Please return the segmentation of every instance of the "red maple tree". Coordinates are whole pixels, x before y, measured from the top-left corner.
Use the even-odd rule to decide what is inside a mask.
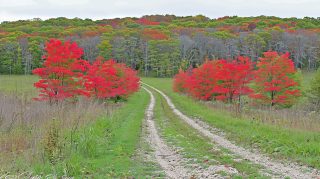
[[[40,80],[33,85],[40,90],[39,97],[35,98],[35,100],[49,100],[50,102],[55,101],[62,100],[80,95],[88,96],[89,95],[83,87],[84,83],[83,73],[88,70],[89,64],[87,61],[80,59],[83,54],[83,50],[78,47],[76,43],[72,43],[68,41],[63,44],[60,40],[52,39],[46,44],[45,49],[47,53],[43,57],[45,60],[43,64],[43,68],[38,68],[33,70],[33,74],[40,76]]]
[[[254,80],[256,88],[255,89],[255,94],[251,95],[251,97],[255,98],[261,101],[266,104],[270,104],[272,106],[279,104],[286,105],[291,105],[300,94],[300,90],[298,88],[298,83],[294,77],[296,73],[296,69],[294,67],[294,63],[289,57],[289,53],[287,53],[280,55],[276,52],[272,51],[264,52],[264,57],[260,58],[257,64],[257,68],[258,68],[255,72],[255,78]]]
[[[215,96],[217,96],[215,87],[216,87],[218,80],[217,75],[220,70],[223,66],[222,65],[222,61],[218,60],[214,60],[216,61],[209,61],[200,66],[200,67],[193,69],[192,74],[186,81],[186,87],[189,94],[194,97],[198,99],[205,100],[211,100],[215,98]]]
[[[91,96],[101,99],[120,98],[127,98],[131,94],[135,92],[139,89],[139,79],[135,71],[129,68],[124,64],[117,63],[112,59],[105,61],[102,57],[98,57],[89,70],[86,76],[87,81],[86,82],[86,89],[90,92]]]
[[[215,88],[214,87],[214,92],[218,94],[215,98],[215,99],[220,100],[231,102],[235,99],[241,100],[241,96],[244,95],[250,94],[253,90],[247,85],[251,82],[252,78],[253,68],[253,64],[250,59],[251,58],[240,56],[234,60],[230,61],[224,60],[220,60],[222,66],[216,74],[215,78],[219,80],[218,81]]]
[[[248,86],[252,79],[253,64],[249,58],[240,56],[237,59],[229,61],[223,59],[212,61],[208,61],[199,67],[195,69],[189,74],[181,70],[179,72],[174,79],[173,90],[177,92],[183,93],[187,93],[194,97],[198,99],[205,100],[219,100],[233,102],[234,99],[240,99],[242,95],[246,95],[253,91]]]

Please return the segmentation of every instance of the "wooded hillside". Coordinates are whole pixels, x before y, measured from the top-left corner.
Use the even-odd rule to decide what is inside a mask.
[[[32,70],[41,66],[45,42],[52,38],[58,38],[62,40],[76,41],[84,51],[84,58],[92,63],[97,56],[102,56],[106,59],[112,58],[119,62],[123,62],[147,76],[166,77],[175,75],[180,68],[186,69],[191,66],[195,67],[203,63],[207,59],[216,59],[221,58],[230,59],[240,55],[248,56],[254,61],[266,51],[271,50],[281,53],[288,52],[290,53],[296,67],[308,70],[316,69],[319,65],[320,53],[320,19],[306,17],[302,19],[294,18],[283,18],[262,16],[254,17],[246,17],[228,16],[215,19],[211,19],[202,15],[182,17],[171,15],[152,15],[139,18],[121,18],[97,20],[73,18],[69,19],[62,17],[45,20],[36,18],[31,20],[21,20],[13,22],[1,22],[0,27],[0,74],[31,74]]]

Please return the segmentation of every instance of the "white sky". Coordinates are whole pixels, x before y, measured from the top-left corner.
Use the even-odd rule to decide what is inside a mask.
[[[320,17],[320,0],[116,0],[113,1],[109,0],[0,0],[0,21],[8,21],[24,19],[31,19],[37,17],[44,19],[55,17],[64,17],[73,18],[75,17],[97,19],[120,17],[141,17],[142,15],[159,14],[172,14],[180,16],[193,15],[201,14],[213,18],[229,15],[248,16],[254,16],[263,15],[285,17],[303,17],[307,16],[312,17]]]

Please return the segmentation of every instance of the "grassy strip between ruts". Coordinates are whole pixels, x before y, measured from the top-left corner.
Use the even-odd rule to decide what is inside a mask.
[[[137,148],[144,146],[139,145],[141,138],[141,129],[146,107],[149,101],[149,98],[147,93],[143,91],[139,91],[129,98],[128,101],[113,114],[109,117],[103,117],[79,129],[73,134],[72,145],[65,147],[67,151],[62,159],[57,161],[57,163],[53,165],[48,162],[44,164],[40,164],[32,167],[36,174],[41,175],[52,174],[58,176],[72,176],[78,178],[88,177],[101,178],[106,178],[140,176],[143,177],[152,175],[152,172],[156,170],[156,165],[143,161],[142,157],[135,156]],[[67,136],[70,135],[70,131],[65,131],[63,136]]]
[[[158,93],[154,91],[154,94],[156,98],[155,115],[155,120],[162,135],[166,140],[170,144],[181,149],[182,156],[190,160],[190,163],[195,163],[204,168],[206,168],[212,165],[218,165],[229,166],[233,168],[236,168],[239,173],[228,173],[225,171],[217,171],[221,175],[228,175],[234,178],[242,178],[242,176],[246,178],[267,178],[260,175],[259,172],[259,166],[252,164],[247,161],[242,160],[234,160],[238,157],[230,155],[230,154],[227,150],[220,148],[216,146],[210,142],[204,137],[199,135],[197,131],[189,126],[181,120],[173,113],[164,99]]]
[[[142,81],[159,89],[166,93],[171,98],[173,102],[181,111],[190,116],[194,117],[198,117],[209,124],[226,132],[227,137],[231,140],[245,147],[257,147],[261,151],[268,154],[277,159],[284,159],[284,158],[292,160],[320,169],[320,134],[316,132],[300,131],[302,130],[283,128],[276,126],[265,124],[250,120],[233,117],[228,113],[216,111],[200,102],[192,99],[190,97],[172,92],[172,79],[164,78],[160,79],[152,78],[143,78]]]

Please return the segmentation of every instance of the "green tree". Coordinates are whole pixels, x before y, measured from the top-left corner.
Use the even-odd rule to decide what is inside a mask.
[[[103,57],[105,58],[103,59],[111,59],[112,55],[112,46],[109,40],[107,39],[103,39],[98,46],[99,50],[99,55]]]
[[[317,71],[317,72],[313,80],[312,81],[309,93],[308,92],[309,99],[310,99],[312,103],[316,104],[318,107],[320,104],[320,67]]]

